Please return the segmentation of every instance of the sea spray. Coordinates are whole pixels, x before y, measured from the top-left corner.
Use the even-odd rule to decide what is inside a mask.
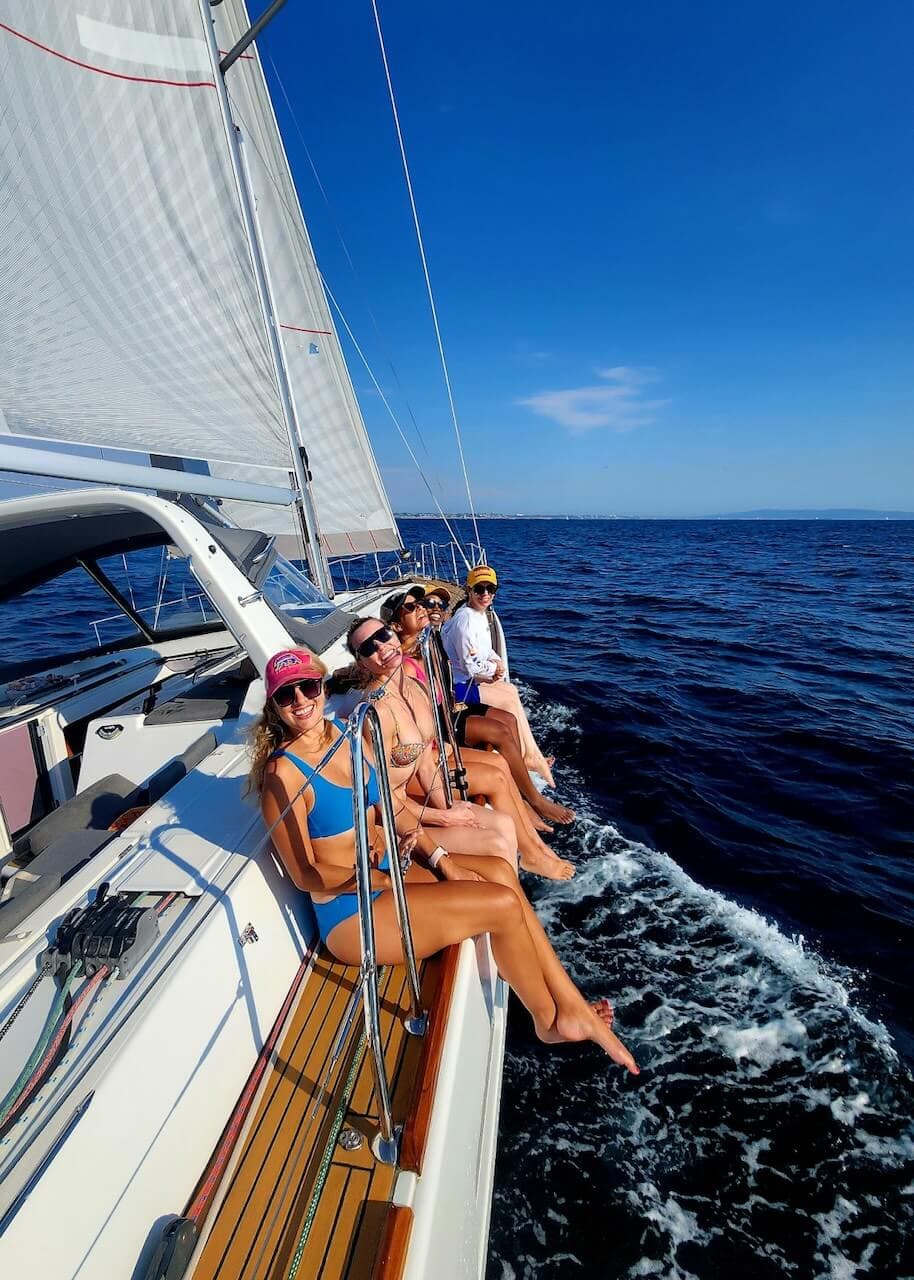
[[[616,1007],[618,1029],[645,1069],[636,1082],[607,1067],[595,1050],[544,1051],[517,1016],[513,1016],[503,1102],[503,1141],[497,1172],[490,1275],[705,1278],[825,1280],[858,1275],[896,1279],[914,1273],[909,1237],[914,1220],[914,1084],[881,1023],[855,998],[864,976],[824,959],[800,937],[787,937],[773,921],[694,881],[667,855],[630,840],[602,818],[579,773],[565,761],[560,764],[561,795],[577,809],[578,822],[560,838],[562,851],[575,859],[579,872],[571,883],[526,885],[563,961],[588,996],[610,995]],[[559,753],[573,754],[578,729],[569,708],[545,704],[526,690],[534,729]]]

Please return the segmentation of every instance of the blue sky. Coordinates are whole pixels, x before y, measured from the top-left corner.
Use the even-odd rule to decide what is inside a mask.
[[[914,507],[914,80],[910,68],[914,13],[908,3],[702,4],[478,3],[427,5],[401,0],[381,12],[477,505],[495,511],[694,515],[759,507]],[[369,3],[313,6],[292,0],[260,41],[269,77],[275,68],[294,107],[294,120],[274,80],[274,97],[320,264],[412,439],[411,411],[419,425],[446,509],[464,509],[449,413],[423,288]],[[352,361],[354,380],[394,504],[400,510],[428,509],[430,502],[363,371]],[[310,171],[299,128],[329,196],[326,204]],[[339,242],[339,229],[356,266],[353,275]]]

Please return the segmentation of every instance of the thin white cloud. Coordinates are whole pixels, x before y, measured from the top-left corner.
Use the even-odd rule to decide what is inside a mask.
[[[660,379],[656,369],[616,366],[595,371],[604,382],[596,385],[542,392],[517,402],[538,415],[549,419],[576,433],[602,427],[619,432],[629,431],[649,424],[655,420],[656,412],[671,403],[668,399],[643,399],[643,387]]]

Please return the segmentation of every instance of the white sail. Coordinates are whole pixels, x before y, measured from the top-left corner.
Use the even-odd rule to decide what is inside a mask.
[[[288,448],[235,188],[197,3],[186,0],[119,0],[0,0],[0,380],[0,417],[12,433],[99,445],[288,466]]]
[[[218,463],[289,468],[290,454],[198,2],[190,0],[0,0],[0,432],[203,459]],[[314,491],[330,554],[344,553],[363,539],[370,547],[399,545],[395,527],[335,338],[329,333],[298,335],[298,329],[332,330],[258,64],[252,53],[229,74],[229,87],[250,127],[249,155],[280,319],[283,323],[295,401],[314,478]],[[247,20],[240,4],[219,19],[240,33]],[[238,509],[244,523],[257,524],[257,509]],[[283,191],[272,212],[268,192]]]
[[[290,379],[297,420],[312,472],[312,487],[325,549],[330,556],[399,548],[401,543],[342,354],[288,164],[256,48],[252,45],[227,73],[226,81],[234,117],[240,128]],[[221,49],[230,49],[251,24],[243,0],[226,0],[212,10]]]

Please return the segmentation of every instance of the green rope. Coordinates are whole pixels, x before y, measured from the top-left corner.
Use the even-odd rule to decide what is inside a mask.
[[[1,1127],[44,1054],[62,1014],[65,1001],[74,980],[82,968],[82,962],[77,962],[67,973],[52,1004],[40,1038],[28,1060],[0,1106],[0,1127]]]
[[[298,1241],[296,1250],[286,1280],[296,1280],[297,1275],[327,1177],[340,1130],[347,1111],[356,1076],[362,1062],[366,1040],[364,1029],[358,1043],[351,1068],[343,1089],[343,1093],[332,1123],[303,1226]]]

